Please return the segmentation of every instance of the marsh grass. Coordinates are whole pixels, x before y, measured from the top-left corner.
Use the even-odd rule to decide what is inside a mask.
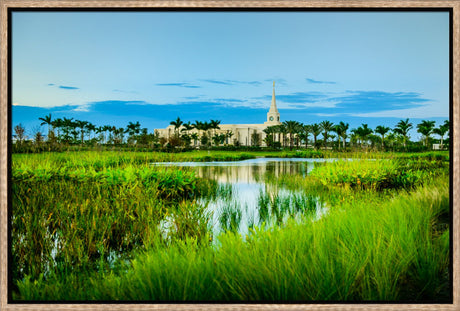
[[[112,165],[112,160],[109,156],[107,166],[100,165],[99,158],[95,155],[96,160],[91,162],[83,157],[81,164],[72,158],[66,162],[58,155],[42,163],[36,160],[21,156],[21,160],[15,159],[12,171],[12,230],[13,278],[20,279],[27,275],[35,280],[42,274],[46,275],[54,269],[73,271],[97,269],[99,260],[109,261],[108,257],[114,254],[121,258],[129,258],[129,253],[134,249],[147,246],[153,243],[165,243],[173,239],[180,239],[190,236],[200,238],[206,234],[207,215],[203,212],[203,208],[194,201],[198,196],[213,196],[217,188],[216,182],[199,178],[191,170],[155,168],[145,164],[133,164],[135,161],[118,161],[117,166]],[[174,227],[165,241],[158,240],[162,235],[159,229],[160,222],[173,215]]]
[[[247,220],[250,230],[243,237],[238,231],[241,221],[241,209],[230,206],[222,221],[228,229],[216,236],[212,236],[205,205],[198,203],[200,198],[231,197],[235,194],[230,187],[197,177],[190,169],[152,167],[151,162],[179,160],[225,159],[226,153],[197,152],[180,154],[82,152],[57,154],[13,155],[12,170],[12,220],[13,298],[19,300],[116,300],[169,301],[250,301],[269,302],[348,301],[387,301],[448,302],[452,299],[449,281],[449,183],[445,153],[431,153],[413,156],[398,154],[356,155],[363,160],[339,161],[317,165],[310,176],[286,175],[266,183],[302,192],[289,196],[261,194],[258,201],[258,224],[254,218]],[[292,216],[298,213],[310,214],[318,206],[318,196],[328,207],[327,216],[318,218],[305,217],[298,221]],[[165,235],[161,225],[165,221],[171,224]],[[337,157],[336,154],[321,151],[323,157]],[[233,158],[253,156],[257,153],[247,153]],[[275,226],[268,225],[274,219],[281,223]],[[298,156],[312,156],[306,152],[300,152]]]
[[[96,274],[77,280],[69,278],[65,284],[52,282],[33,282],[27,278],[19,283],[21,298],[28,299],[51,297],[55,299],[80,299],[174,301],[262,301],[266,302],[299,301],[396,301],[400,300],[419,301],[448,301],[448,265],[449,259],[448,230],[434,231],[432,224],[449,209],[448,182],[442,179],[409,193],[402,190],[390,200],[382,200],[381,204],[370,206],[364,203],[351,205],[346,202],[325,217],[315,221],[300,223],[290,221],[284,227],[274,227],[269,230],[261,228],[253,230],[244,240],[239,234],[229,231],[220,235],[218,246],[202,245],[192,238],[181,241],[166,248],[158,244],[136,255],[128,267],[103,276]]]
[[[419,185],[425,180],[433,176],[446,168],[446,164],[442,161],[414,160],[393,160],[389,159],[375,160],[359,160],[355,159],[351,161],[341,160],[328,163],[315,163],[315,167],[310,175],[317,178],[323,185],[334,184],[361,189],[384,190],[395,188],[410,188]]]

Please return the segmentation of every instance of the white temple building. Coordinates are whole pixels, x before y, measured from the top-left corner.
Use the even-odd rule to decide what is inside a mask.
[[[267,120],[262,124],[219,124],[219,129],[213,130],[213,134],[233,133],[232,138],[227,139],[223,145],[235,145],[246,146],[253,145],[253,134],[258,134],[260,141],[260,146],[266,146],[264,139],[265,139],[266,135],[263,130],[270,126],[279,125],[281,124],[280,119],[280,114],[276,106],[275,87],[275,82],[273,82],[273,89],[270,109],[267,114]],[[157,129],[159,136],[168,139],[175,134],[175,129],[173,125],[169,125],[166,129]],[[189,134],[200,132],[198,130],[194,129],[189,131]],[[183,130],[182,126],[179,130]]]

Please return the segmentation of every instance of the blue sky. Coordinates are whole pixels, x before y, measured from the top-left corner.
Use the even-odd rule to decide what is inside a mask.
[[[270,105],[272,81],[276,81],[277,104],[282,120],[295,120],[305,123],[320,122],[324,120],[349,122],[351,128],[367,123],[372,128],[379,124],[393,127],[400,119],[410,118],[415,125],[422,119],[436,120],[438,125],[449,116],[449,17],[447,12],[14,12],[12,24],[12,78],[13,126],[21,122],[30,131],[40,128],[38,118],[51,113],[53,118],[66,117],[90,121],[97,125],[111,124],[124,127],[130,121],[140,121],[142,128],[164,128],[177,116],[186,121],[218,119],[223,123],[264,123]]]

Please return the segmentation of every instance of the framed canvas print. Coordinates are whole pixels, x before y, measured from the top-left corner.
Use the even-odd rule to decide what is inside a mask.
[[[35,309],[281,309],[457,309],[458,195],[453,191],[458,184],[458,3],[454,1],[399,2],[275,1],[151,1],[2,1],[1,95],[2,182],[1,195],[2,310]]]

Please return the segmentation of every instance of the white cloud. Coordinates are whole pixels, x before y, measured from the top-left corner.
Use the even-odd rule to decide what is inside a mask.
[[[74,109],[71,111],[82,112],[89,112],[90,105],[88,104],[85,104],[77,106],[78,107]]]

